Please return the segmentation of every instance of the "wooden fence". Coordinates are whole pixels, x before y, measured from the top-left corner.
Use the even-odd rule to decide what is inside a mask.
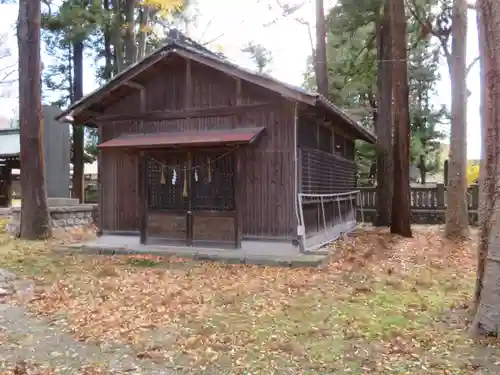
[[[446,187],[442,184],[438,184],[433,187],[411,187],[410,200],[412,216],[414,221],[423,222],[432,221],[441,222],[444,218],[444,213],[446,206]],[[358,210],[362,207],[365,214],[365,220],[371,220],[376,207],[376,188],[372,187],[359,187],[361,195],[360,202],[358,202]],[[477,214],[479,198],[479,194],[478,185],[471,185],[468,189],[467,198],[470,222],[474,224],[477,220]]]

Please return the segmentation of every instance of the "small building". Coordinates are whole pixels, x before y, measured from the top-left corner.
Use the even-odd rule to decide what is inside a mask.
[[[356,190],[355,139],[375,142],[374,136],[347,116],[344,112],[320,95],[282,83],[270,77],[241,68],[185,37],[170,39],[164,46],[116,76],[106,84],[66,109],[58,118],[85,124],[99,129],[99,226],[101,235],[130,235],[140,237],[141,244],[166,244],[203,247],[239,248],[249,242],[274,240],[297,246],[304,234],[304,226],[318,231],[319,199],[304,202],[307,208],[298,207],[298,194],[331,194]]]
[[[54,106],[43,106],[44,126],[43,138],[44,160],[46,191],[48,197],[66,198],[69,197],[69,171],[70,135],[68,126],[54,121],[54,117],[61,113],[60,109]],[[20,130],[17,126],[16,128],[6,128],[0,129],[0,207],[6,207],[11,205],[12,198],[21,198],[20,171],[21,166],[20,159],[21,150],[20,141]]]
[[[12,192],[13,182],[12,169],[20,169],[20,152],[19,129],[0,129],[0,207],[9,207],[12,202]]]

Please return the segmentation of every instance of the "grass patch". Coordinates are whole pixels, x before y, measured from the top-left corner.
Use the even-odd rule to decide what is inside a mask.
[[[144,258],[128,258],[125,263],[131,266],[140,267],[156,267],[161,265],[161,262],[157,260],[150,259]]]
[[[418,375],[447,374],[496,374],[500,372],[500,350],[497,340],[471,342],[466,330],[469,318],[467,308],[475,282],[475,241],[457,244],[442,240],[437,227],[416,229],[413,240],[394,237],[383,231],[366,231],[343,243],[336,243],[335,256],[322,269],[293,269],[183,261],[176,258],[125,256],[114,257],[92,256],[79,257],[58,255],[50,250],[51,243],[28,243],[0,238],[0,258],[11,269],[42,280],[41,284],[46,286],[30,307],[33,312],[46,315],[64,314],[76,338],[100,342],[120,342],[133,344],[141,358],[163,356],[168,367],[172,362],[181,368],[224,374],[242,373],[325,374],[414,374]]]

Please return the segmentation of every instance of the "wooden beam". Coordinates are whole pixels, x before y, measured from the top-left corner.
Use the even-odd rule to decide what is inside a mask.
[[[241,206],[245,198],[243,192],[243,186],[241,162],[241,149],[235,152],[234,156],[235,168],[235,172],[232,177],[233,183],[234,204],[234,208],[236,213],[234,220],[235,248],[241,248],[242,242],[242,225],[243,219],[242,215],[243,211]]]
[[[193,107],[192,98],[193,86],[192,81],[192,77],[191,60],[189,59],[185,59],[186,63],[185,82],[185,97],[184,99],[185,109],[190,109]]]
[[[184,177],[187,184],[187,191],[188,195],[187,200],[186,225],[186,240],[188,246],[192,246],[194,239],[194,230],[193,207],[192,175],[193,159],[193,153],[189,151],[187,154],[187,167],[184,173],[188,175]]]
[[[15,159],[11,160],[7,159],[9,160],[5,160],[5,166],[10,169],[20,169],[20,161],[19,159]]]
[[[146,90],[144,86],[140,85],[136,88],[139,90],[140,100],[140,108],[141,112],[146,112],[147,108],[147,103]],[[139,125],[141,133],[145,133],[145,125],[143,120],[142,120]]]
[[[5,180],[6,188],[6,199],[7,207],[10,207],[12,204],[12,178],[12,171],[10,168],[6,168],[6,182]]]
[[[237,79],[236,82],[236,103],[237,105],[241,105],[242,103],[242,83],[241,79]]]
[[[95,119],[99,124],[109,122],[139,120],[150,121],[156,121],[176,119],[207,117],[226,116],[241,114],[247,111],[271,106],[276,103],[266,102],[256,103],[232,106],[221,106],[205,108],[194,108],[178,111],[161,111],[141,112],[101,116]]]
[[[82,118],[93,118],[104,115],[103,114],[103,113],[95,111],[90,110],[86,110],[85,112],[85,116],[81,117]],[[79,118],[80,116],[78,115],[75,117]]]
[[[236,80],[236,105],[238,106],[242,105],[242,80],[238,78]],[[236,121],[233,122],[233,126],[234,128],[241,125],[243,117],[241,114],[236,117]]]
[[[140,244],[144,245],[147,243],[148,221],[148,204],[147,181],[147,161],[145,152],[141,150],[140,154],[138,166],[139,180],[139,190],[140,212]]]
[[[98,188],[98,228],[97,235],[102,237],[103,229],[103,220],[104,216],[103,205],[104,200],[103,195],[103,170],[102,165],[103,151],[100,149],[98,149],[97,162],[97,170],[98,174],[97,178]],[[100,126],[98,129],[98,144],[103,141],[102,129]]]
[[[124,85],[132,88],[140,90],[144,89],[143,85],[140,84],[136,82],[132,81],[127,81],[129,82],[125,82]]]

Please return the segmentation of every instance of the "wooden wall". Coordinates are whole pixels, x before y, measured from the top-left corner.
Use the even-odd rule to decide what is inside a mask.
[[[238,83],[237,79],[191,61],[191,89],[186,91],[186,60],[180,58],[135,80],[145,86],[146,111],[161,110],[181,111],[187,107],[205,108],[270,101],[272,106],[252,109],[237,115],[144,122],[138,121],[118,121],[99,124],[102,130],[102,142],[126,133],[181,131],[263,126],[268,130],[257,144],[241,147],[238,151],[241,162],[240,184],[242,188],[240,205],[244,237],[267,237],[294,238],[297,224],[294,208],[294,139],[293,135],[294,105],[260,87],[246,82]],[[138,169],[138,153],[131,151],[104,150],[102,156],[103,231],[135,231],[139,230]],[[106,109],[105,115],[140,112],[140,97],[139,89]]]

